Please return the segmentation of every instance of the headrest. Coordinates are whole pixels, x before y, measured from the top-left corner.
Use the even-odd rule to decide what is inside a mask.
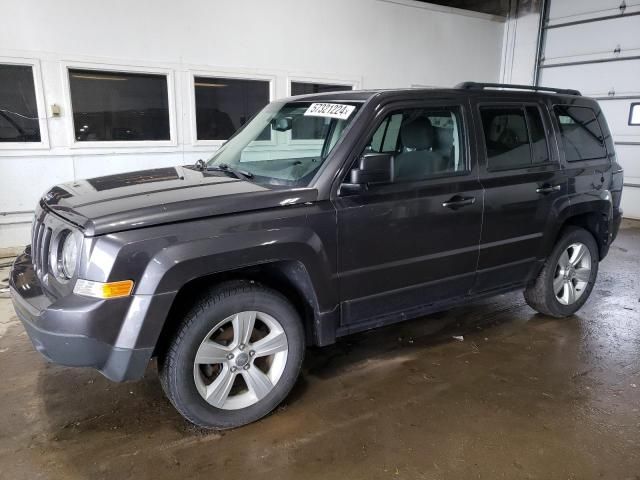
[[[428,117],[417,117],[402,124],[400,133],[402,142],[404,147],[420,150],[427,150],[433,147],[434,143],[434,129]]]

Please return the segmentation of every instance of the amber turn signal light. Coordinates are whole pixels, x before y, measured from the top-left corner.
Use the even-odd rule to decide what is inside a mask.
[[[80,279],[78,279],[74,288],[74,293],[80,295],[88,296],[96,298],[107,299],[129,296],[133,290],[134,282],[130,280],[111,282],[104,283]]]

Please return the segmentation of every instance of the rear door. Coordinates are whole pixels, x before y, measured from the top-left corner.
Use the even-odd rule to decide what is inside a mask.
[[[559,163],[557,150],[549,146],[554,145],[552,124],[545,103],[528,100],[511,102],[482,100],[474,104],[474,117],[476,122],[479,147],[483,153],[480,168],[480,181],[485,190],[485,206],[478,266],[478,272],[474,292],[482,292],[522,283],[530,278],[536,267],[544,257],[544,248],[549,236],[553,234],[558,211],[561,204],[567,201],[567,178]]]
[[[353,163],[365,152],[383,152],[395,155],[396,178],[393,183],[371,186],[365,192],[338,195],[334,202],[337,209],[339,254],[338,265],[342,315],[342,333],[359,329],[363,323],[372,322],[377,325],[400,319],[437,300],[465,295],[473,285],[478,254],[482,213],[482,190],[477,178],[477,166],[474,149],[470,145],[467,129],[470,123],[467,106],[460,100],[437,102],[420,102],[385,108],[378,116],[364,142],[354,153]]]

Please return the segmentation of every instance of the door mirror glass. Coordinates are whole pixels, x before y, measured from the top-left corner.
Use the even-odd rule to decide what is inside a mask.
[[[271,128],[276,131],[285,132],[291,130],[293,125],[293,118],[289,116],[290,117],[277,117],[271,120]]]
[[[393,155],[385,153],[367,153],[360,158],[358,168],[351,169],[350,176],[350,184],[363,185],[387,183],[393,182],[394,176],[394,159]]]

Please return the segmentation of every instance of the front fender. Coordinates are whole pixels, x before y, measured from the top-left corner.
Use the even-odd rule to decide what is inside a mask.
[[[189,281],[208,275],[279,261],[297,261],[303,264],[309,274],[315,291],[326,291],[325,284],[327,280],[332,278],[331,262],[320,238],[316,233],[307,228],[288,227],[255,232],[248,236],[245,232],[234,233],[172,245],[164,248],[151,258],[141,278],[136,290],[136,294],[159,294],[178,290]],[[322,298],[326,302],[331,302],[331,298]]]
[[[89,244],[85,279],[100,281],[112,281],[130,279],[134,281],[135,306],[124,322],[118,342],[134,345],[154,345],[161,331],[176,293],[188,282],[206,276],[274,262],[295,262],[305,268],[313,293],[318,313],[333,310],[338,302],[335,275],[337,250],[336,245],[335,212],[330,202],[308,205],[301,205],[207,218],[200,220],[115,233],[94,238]]]

